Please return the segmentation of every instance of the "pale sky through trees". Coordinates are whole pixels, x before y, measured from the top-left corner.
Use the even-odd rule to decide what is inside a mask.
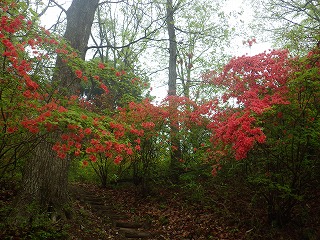
[[[254,21],[253,13],[252,9],[241,0],[228,0],[229,3],[225,5],[224,9],[226,13],[232,12],[237,14],[237,12],[239,13],[235,18],[231,18],[230,23],[235,29],[237,33],[243,32],[243,37],[241,33],[238,37],[231,40],[231,46],[228,53],[232,56],[239,56],[247,54],[250,55],[254,55],[269,49],[272,47],[270,43],[263,42],[258,38],[249,33],[248,28],[250,22]],[[163,80],[167,78],[166,72],[163,72],[151,77],[153,80],[151,84],[152,89],[151,94],[155,96],[157,102],[161,101],[163,98],[167,96],[167,85],[163,84]],[[41,22],[44,27],[47,28],[51,27],[56,21],[61,10],[57,7],[53,7],[48,9],[48,14],[41,17]],[[243,42],[254,37],[257,38],[257,43],[252,45],[250,48],[248,45],[243,45]],[[62,1],[58,0],[57,2],[62,5],[67,10],[72,1],[70,0],[66,0]],[[150,69],[155,69],[156,65],[155,61],[149,60],[141,61],[149,65],[150,65]],[[247,29],[240,29],[245,25]]]

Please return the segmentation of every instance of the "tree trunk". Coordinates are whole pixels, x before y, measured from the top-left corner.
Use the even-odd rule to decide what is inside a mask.
[[[34,149],[32,159],[26,162],[25,166],[21,191],[18,198],[16,211],[15,215],[19,215],[25,218],[30,218],[38,212],[29,212],[25,209],[31,204],[35,204],[38,211],[39,206],[42,212],[43,210],[57,213],[63,217],[62,213],[68,202],[68,174],[70,159],[70,155],[65,159],[58,158],[52,148],[55,140],[59,139],[59,132],[48,134]],[[68,40],[73,48],[78,51],[82,59],[84,59],[94,17],[95,11],[98,5],[99,0],[74,0],[67,12],[67,25],[64,37]],[[76,94],[79,83],[75,79],[73,72],[67,67],[59,57],[56,63],[56,72],[53,77],[53,81],[58,82],[61,87],[59,89],[62,93],[67,95]]]
[[[98,6],[99,0],[92,0],[88,1],[84,0],[73,0],[72,4],[67,11],[67,24],[65,33],[64,37],[70,44],[73,49],[77,50],[80,55],[80,59],[85,59],[88,41],[90,36],[92,23],[93,23],[94,17],[95,12]],[[75,75],[68,66],[64,63],[60,57],[57,58],[56,67],[57,71],[54,76],[53,81],[60,83],[60,91],[67,89],[67,93],[65,90],[65,94],[69,95],[76,94],[79,89],[79,84],[80,80],[75,77]]]
[[[172,0],[167,0],[166,11],[167,9],[167,27],[169,39],[169,69],[168,92],[168,96],[177,96],[177,45],[175,29],[174,20],[174,11]],[[170,165],[171,177],[174,182],[177,182],[179,178],[180,166],[181,152],[180,141],[178,136],[179,130],[176,125],[171,123],[171,133],[170,131],[171,146],[174,148],[171,148],[171,161]],[[171,108],[176,108],[177,103],[175,101],[169,100],[170,102]]]
[[[33,157],[26,162],[23,177],[22,188],[18,199],[16,211],[18,211],[16,214],[29,218],[38,213],[40,213],[35,211],[54,211],[61,215],[64,210],[63,209],[68,202],[68,193],[67,188],[68,179],[69,159],[63,159],[57,158],[55,153],[52,149],[53,144],[50,142],[43,139],[35,148],[33,152]],[[25,212],[26,208],[31,204],[35,204],[35,209],[30,209],[33,211]],[[57,137],[57,134],[50,134],[53,138]]]
[[[175,29],[174,22],[174,11],[173,7],[172,0],[167,0],[167,27],[169,39],[169,76],[168,87],[169,87],[168,91],[168,95],[171,96],[176,96],[177,94],[176,90],[177,72],[177,46]]]

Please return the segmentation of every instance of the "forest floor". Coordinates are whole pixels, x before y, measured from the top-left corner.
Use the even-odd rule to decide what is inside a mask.
[[[275,228],[266,227],[262,224],[265,220],[260,217],[265,214],[262,209],[251,209],[250,201],[244,197],[240,198],[237,193],[228,193],[228,198],[217,194],[214,189],[204,191],[200,189],[186,190],[178,186],[174,187],[163,186],[158,188],[146,196],[141,195],[141,191],[132,184],[123,184],[106,188],[101,188],[94,184],[74,183],[70,186],[73,217],[68,220],[59,220],[54,224],[50,226],[51,230],[47,231],[44,227],[34,228],[32,233],[14,231],[6,229],[0,231],[0,239],[76,239],[80,240],[111,239],[119,240],[124,239],[185,240],[215,239],[219,240],[236,239],[284,239],[288,240],[309,239],[318,239],[316,238],[301,238],[301,233],[296,230],[296,226],[292,225],[280,230]],[[15,192],[7,189],[0,193],[0,209],[11,203]],[[0,210],[0,218],[3,213]]]
[[[131,238],[139,238],[139,232],[142,233],[141,238],[150,239],[163,239],[161,240],[182,239],[245,239],[248,229],[239,229],[237,225],[228,224],[216,213],[215,209],[208,206],[204,206],[199,203],[194,202],[192,203],[184,198],[182,194],[177,190],[165,188],[156,195],[150,195],[146,197],[142,197],[133,186],[124,186],[117,188],[102,189],[92,185],[76,184],[72,188],[78,188],[78,192],[86,193],[87,200],[91,201],[91,204],[84,201],[77,202],[78,213],[87,206],[91,207],[91,212],[87,213],[90,219],[85,219],[89,226],[78,227],[83,223],[82,218],[76,218],[80,222],[75,221],[70,235],[73,235],[73,239],[92,239],[93,234],[96,234],[95,239],[122,239]],[[111,215],[117,218],[103,221],[108,218],[108,213],[105,212],[102,206],[96,210],[92,209],[92,201],[97,204],[98,197],[104,200],[106,206],[113,206],[113,211]],[[136,237],[134,235],[134,231],[129,230],[129,234],[124,230],[135,225],[137,226],[137,233]],[[92,193],[92,198],[90,198],[88,193]],[[100,214],[101,210],[104,213]]]

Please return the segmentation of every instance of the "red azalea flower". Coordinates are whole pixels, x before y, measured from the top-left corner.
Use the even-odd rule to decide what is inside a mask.
[[[88,135],[91,134],[92,130],[90,128],[86,128],[84,131],[84,133]]]
[[[81,70],[76,70],[75,73],[78,78],[82,78],[82,76],[83,74]]]

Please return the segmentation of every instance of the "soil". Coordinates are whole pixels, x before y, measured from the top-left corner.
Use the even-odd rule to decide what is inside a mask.
[[[320,235],[319,218],[315,212],[311,225],[306,227],[302,230],[294,224],[282,229],[268,227],[264,219],[265,213],[262,209],[253,208],[249,200],[235,191],[228,193],[228,198],[218,194],[212,189],[203,194],[195,188],[193,192],[183,190],[181,187],[164,187],[155,189],[147,195],[143,195],[139,189],[134,184],[124,184],[102,188],[94,184],[74,183],[70,185],[70,197],[72,209],[72,217],[67,220],[57,220],[39,230],[35,228],[26,230],[9,229],[2,221],[6,213],[6,206],[11,204],[16,193],[14,187],[0,188],[0,239],[59,239],[96,240],[113,239],[117,240],[126,239],[182,240],[192,239],[196,240],[207,239],[225,240],[230,239],[281,239],[292,240],[305,239],[316,240]],[[314,204],[314,208],[319,210],[319,205]]]

